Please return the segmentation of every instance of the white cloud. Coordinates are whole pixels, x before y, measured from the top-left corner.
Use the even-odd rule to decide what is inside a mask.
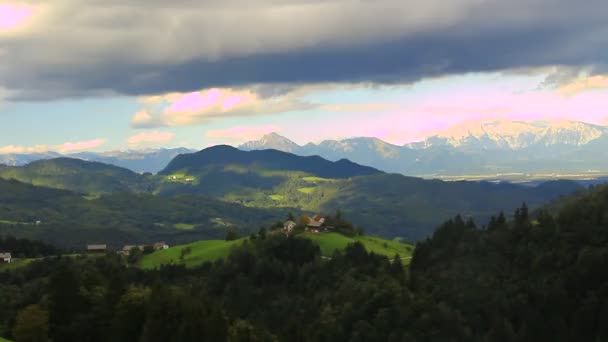
[[[24,146],[8,145],[9,146],[0,147],[0,154],[23,154],[42,153],[47,152],[51,149],[46,145]]]
[[[56,147],[57,152],[66,153],[79,151],[88,150],[104,145],[107,141],[104,139],[96,139],[92,140],[79,142],[67,142],[61,145]]]
[[[43,144],[32,146],[21,146],[11,145],[0,147],[0,154],[22,154],[43,153],[53,151],[63,153],[69,153],[93,149],[104,145],[107,141],[104,139],[94,139],[94,140],[75,142],[68,142],[58,145],[47,145]]]

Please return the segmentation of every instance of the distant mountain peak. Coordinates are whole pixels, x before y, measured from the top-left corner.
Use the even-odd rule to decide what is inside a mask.
[[[256,150],[273,149],[292,153],[297,151],[301,147],[286,137],[282,136],[275,132],[272,132],[262,136],[259,140],[247,142],[239,146],[239,149],[247,151]]]

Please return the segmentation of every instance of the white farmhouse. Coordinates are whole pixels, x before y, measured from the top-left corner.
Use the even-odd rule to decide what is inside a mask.
[[[0,253],[0,261],[3,263],[11,263],[11,253]]]

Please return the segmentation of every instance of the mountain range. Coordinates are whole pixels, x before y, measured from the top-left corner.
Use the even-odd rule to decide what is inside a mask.
[[[569,121],[559,122],[539,121],[535,122],[509,121],[463,123],[430,137],[421,142],[412,143],[401,146],[388,143],[377,138],[356,138],[340,140],[328,140],[315,144],[311,143],[301,146],[286,138],[275,133],[269,134],[256,141],[248,142],[238,147],[243,150],[252,150],[275,149],[304,156],[318,155],[329,160],[338,160],[344,158],[385,171],[420,176],[479,175],[488,175],[508,173],[543,173],[604,172],[608,171],[608,128],[586,123]]]
[[[238,148],[245,151],[273,149],[302,156],[319,156],[331,161],[345,159],[383,171],[423,177],[462,176],[495,176],[499,178],[506,174],[541,174],[608,173],[608,127],[573,121],[552,122],[544,121],[529,122],[500,120],[489,122],[468,122],[451,127],[422,141],[401,145],[392,144],[377,138],[361,137],[339,140],[328,140],[300,145],[276,133],[267,134],[260,139],[242,144]],[[0,154],[0,165],[21,166],[37,160],[67,157],[99,162],[123,167],[138,173],[158,173],[176,156],[196,151],[184,148],[162,149],[154,149],[100,152],[84,152],[64,155],[55,152],[24,154]]]
[[[20,166],[25,165],[34,161],[66,157],[110,164],[129,169],[135,172],[142,173],[147,172],[152,173],[156,173],[161,170],[176,156],[180,154],[194,152],[194,150],[183,148],[161,148],[159,149],[150,149],[119,151],[101,152],[84,152],[69,154],[61,154],[56,152],[12,154],[0,154],[0,163],[9,166]]]

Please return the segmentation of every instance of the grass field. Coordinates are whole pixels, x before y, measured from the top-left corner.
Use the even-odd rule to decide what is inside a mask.
[[[205,240],[183,245],[175,246],[166,250],[161,250],[145,256],[140,261],[138,265],[142,268],[147,269],[152,269],[160,266],[164,264],[183,264],[188,267],[195,267],[207,261],[212,261],[226,257],[234,246],[241,244],[245,238],[233,241],[213,240]],[[319,245],[323,256],[330,257],[337,250],[344,249],[347,245],[358,241],[362,243],[368,251],[383,255],[392,258],[397,254],[401,257],[404,264],[409,264],[413,251],[413,246],[399,242],[368,236],[349,237],[336,233],[323,233],[321,234],[302,234],[300,236],[311,240]],[[191,252],[185,256],[183,262],[180,259],[182,249],[191,247]]]
[[[0,220],[0,224],[17,225],[32,225],[33,223],[24,222],[20,222],[7,220]]]
[[[175,228],[181,230],[192,230],[195,228],[195,224],[177,223],[173,225],[174,227]]]
[[[334,180],[325,178],[318,177],[311,176],[307,177],[303,177],[302,179],[307,182],[311,183],[330,182]]]
[[[12,342],[10,340],[0,337],[0,342]]]
[[[230,252],[231,248],[243,242],[244,239],[231,241],[217,240],[205,240],[196,242],[189,244],[175,246],[165,250],[161,250],[145,256],[140,260],[139,265],[141,268],[150,269],[166,264],[181,264],[180,256],[182,249],[190,247],[192,251],[184,257],[183,264],[188,267],[195,267],[207,261],[212,261],[226,257]]]
[[[343,249],[349,244],[356,242],[361,242],[365,247],[367,251],[387,256],[387,257],[391,258],[398,254],[403,260],[404,264],[408,264],[414,250],[413,246],[399,242],[368,236],[363,236],[349,237],[336,233],[323,233],[319,234],[303,234],[302,236],[310,239],[320,245],[322,255],[329,257],[337,250]]]
[[[0,264],[0,271],[8,270],[12,270],[20,268],[26,266],[32,262],[36,260],[37,259],[20,259],[14,261],[9,264]]]
[[[315,187],[305,187],[303,188],[298,188],[298,191],[302,193],[309,194],[315,191]]]

